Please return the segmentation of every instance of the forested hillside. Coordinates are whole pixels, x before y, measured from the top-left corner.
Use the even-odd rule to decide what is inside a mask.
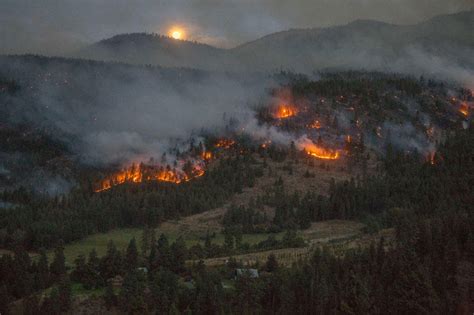
[[[220,313],[380,313],[383,309],[393,313],[452,313],[457,309],[469,309],[473,270],[474,136],[472,126],[473,92],[450,82],[393,73],[365,72],[320,72],[317,79],[287,72],[249,78],[237,75],[209,73],[205,71],[136,66],[77,60],[27,56],[0,58],[1,143],[0,178],[0,244],[3,254],[0,260],[0,311],[53,314],[90,308],[99,312]],[[240,95],[244,87],[263,88],[266,94],[237,114],[228,114],[233,102],[208,120],[197,119],[211,97],[220,105],[218,93],[200,99],[193,93],[196,84],[205,89],[219,81],[233,82],[226,87]],[[79,257],[65,257],[66,249],[91,236],[113,231],[119,234],[124,228],[142,229],[141,239],[130,239],[128,249],[119,248],[112,240],[104,253],[79,251]],[[312,228],[331,219],[360,226],[356,232],[337,239],[322,240]],[[201,228],[191,241],[182,231],[166,236],[164,225],[196,218],[194,223],[205,226],[205,213],[214,213],[212,228]],[[190,128],[183,132],[166,122],[175,106],[185,106],[198,125],[209,123],[213,128]],[[164,123],[156,130],[156,122],[136,109],[152,109]],[[307,254],[283,261],[274,254],[284,250]],[[263,261],[232,258],[269,252]],[[272,85],[266,89],[253,83],[271,77]],[[163,136],[182,137],[179,141],[164,143]],[[125,140],[125,145],[107,146],[116,139]],[[181,226],[192,231],[193,220]],[[112,119],[114,110],[121,112],[119,119]],[[212,259],[220,259],[224,264],[211,264]],[[92,141],[106,134],[103,142]]]

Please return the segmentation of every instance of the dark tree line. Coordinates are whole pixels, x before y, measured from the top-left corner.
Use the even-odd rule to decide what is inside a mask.
[[[93,193],[92,182],[86,178],[80,188],[61,198],[50,198],[37,196],[22,189],[4,192],[1,199],[18,205],[17,207],[0,209],[0,222],[4,229],[0,236],[0,241],[3,247],[10,248],[21,245],[28,249],[51,248],[59,238],[67,243],[97,232],[106,232],[112,228],[154,226],[168,219],[199,213],[223,204],[232,194],[241,192],[244,187],[253,186],[255,179],[262,174],[259,165],[255,164],[250,154],[244,154],[222,159],[215,168],[211,169],[202,177],[178,185],[166,183],[154,182],[140,184],[125,184],[101,193]]]
[[[126,313],[144,313],[148,312],[169,313],[215,314],[224,313],[252,313],[341,314],[351,313],[360,314],[452,314],[466,303],[466,286],[459,284],[463,277],[459,270],[459,263],[474,264],[474,218],[471,212],[438,213],[429,219],[418,215],[412,211],[401,211],[395,223],[395,240],[387,244],[383,238],[369,246],[345,251],[343,255],[333,253],[330,247],[318,249],[305,260],[291,266],[282,266],[274,255],[270,255],[265,263],[251,266],[260,270],[259,278],[245,273],[237,277],[233,276],[235,268],[244,268],[234,259],[230,259],[226,266],[210,268],[201,263],[185,265],[186,247],[181,239],[171,244],[163,235],[149,243],[152,247],[141,253],[133,239],[124,253],[120,251],[110,242],[106,255],[99,259],[93,250],[88,259],[80,255],[76,260],[76,265],[70,276],[72,281],[80,283],[87,288],[105,288],[103,298],[108,308],[117,308]],[[41,314],[56,314],[69,308],[71,302],[70,283],[59,278],[55,289],[45,298],[41,300],[34,294],[23,300],[28,309],[32,308]],[[8,313],[7,296],[16,290],[19,284],[12,286],[3,281],[0,293],[2,313]],[[111,280],[120,275],[123,280],[119,288],[114,288]],[[54,263],[43,273],[51,277],[57,272]],[[21,266],[26,266],[19,257],[15,257]],[[2,260],[3,267],[7,259]],[[56,257],[61,257],[58,250]]]
[[[63,251],[63,247],[60,243],[55,249],[53,259],[49,264],[45,251],[40,251],[39,257],[31,258],[24,248],[20,246],[15,249],[13,254],[3,254],[0,260],[0,312],[3,314],[8,314],[10,309],[10,303],[24,297],[24,314],[57,314],[68,311],[70,307],[72,298],[71,289],[71,285],[65,263],[65,257]],[[53,286],[49,295],[41,301],[40,296],[43,291]]]
[[[409,154],[396,150],[388,145],[385,156],[383,174],[340,182],[331,182],[328,196],[319,195],[311,190],[303,194],[296,192],[290,194],[285,190],[283,179],[277,180],[271,191],[259,197],[247,207],[230,207],[224,218],[224,224],[229,227],[236,226],[245,231],[260,232],[279,231],[290,228],[307,228],[311,222],[332,219],[354,219],[365,220],[369,228],[374,231],[379,228],[393,226],[399,211],[408,209],[421,216],[430,217],[438,213],[469,211],[474,201],[474,195],[472,185],[474,170],[474,132],[471,128],[466,130],[460,130],[451,136],[439,148],[435,156],[435,165],[428,162],[424,156],[416,153]],[[265,219],[260,210],[264,204],[275,208],[275,215],[270,225],[263,225]]]

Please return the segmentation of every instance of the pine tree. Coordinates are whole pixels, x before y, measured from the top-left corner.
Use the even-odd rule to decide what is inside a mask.
[[[53,287],[49,296],[49,297],[45,298],[42,304],[41,311],[42,314],[46,314],[57,315],[61,314],[61,304],[59,290],[57,287]]]
[[[165,268],[171,268],[173,262],[172,259],[171,252],[169,244],[167,237],[163,234],[161,234],[159,239],[157,243],[157,262],[153,265],[158,266]]]
[[[239,227],[237,227],[234,232],[235,242],[235,248],[240,249],[242,248],[242,229]]]
[[[104,279],[101,278],[100,273],[100,260],[97,256],[95,249],[93,249],[89,254],[88,262],[83,268],[82,276],[81,281],[85,289],[89,290],[97,287],[103,284]]]
[[[185,262],[187,258],[188,255],[186,245],[184,240],[181,236],[177,238],[177,240],[172,244],[171,248],[172,262],[172,270],[177,273],[181,272],[185,270]]]
[[[50,270],[52,275],[53,276],[55,281],[59,281],[59,280],[62,276],[66,274],[65,258],[64,253],[64,249],[62,241],[60,241],[59,245],[55,248],[53,261],[50,266]]]
[[[143,257],[144,256],[147,254],[150,249],[150,228],[147,226],[145,226],[142,232],[141,249]]]
[[[75,267],[72,273],[71,274],[72,280],[78,282],[83,282],[85,278],[87,271],[86,259],[84,255],[80,254],[74,261],[75,265]]]
[[[179,290],[179,286],[178,281],[179,279],[177,275],[170,271],[165,269],[161,269],[154,274],[153,281],[151,285],[151,291],[153,300],[156,301],[157,309],[157,313],[166,314],[170,312],[171,305],[176,302],[177,302]]]
[[[58,292],[59,305],[61,312],[65,312],[69,310],[71,305],[72,299],[71,283],[70,282],[68,278],[64,278],[59,285]]]
[[[115,277],[115,276],[123,273],[123,258],[121,254],[117,249],[113,241],[109,241],[106,255],[101,259],[100,266],[100,273],[104,280],[106,280]]]
[[[37,285],[39,289],[44,289],[50,286],[50,276],[48,260],[45,250],[41,250],[40,253],[40,257],[38,261],[37,268]]]
[[[95,249],[92,249],[90,253],[89,254],[88,261],[87,265],[88,263],[89,268],[98,273],[99,272],[100,264],[100,260]]]
[[[126,261],[126,267],[128,271],[130,271],[135,270],[138,266],[138,252],[136,244],[135,238],[132,238],[128,245],[125,259]]]
[[[234,247],[234,238],[230,229],[225,229],[223,233],[224,233],[224,244],[225,248],[229,251],[232,251]]]
[[[104,299],[106,304],[107,309],[109,310],[113,307],[117,305],[117,298],[114,292],[114,291],[113,287],[110,281],[107,285],[106,290],[104,295]]]
[[[144,298],[144,280],[140,277],[138,272],[135,271],[130,273],[125,277],[124,281],[119,298],[119,303],[120,307],[123,311],[127,313],[140,314],[146,313],[146,304]]]
[[[0,285],[0,314],[10,314],[10,310],[9,306],[11,299],[10,294],[9,296],[8,291],[6,285],[2,284],[4,285]]]
[[[40,313],[40,300],[39,298],[35,293],[24,300],[23,309],[23,315],[36,315]]]
[[[27,252],[21,247],[17,247],[15,250],[13,269],[13,273],[15,276],[15,280],[12,286],[11,294],[18,298],[30,294],[32,289],[33,284],[33,279],[30,274],[31,260]]]
[[[265,270],[268,272],[273,272],[277,270],[278,268],[278,263],[274,254],[270,254],[267,259],[267,261],[265,266]]]

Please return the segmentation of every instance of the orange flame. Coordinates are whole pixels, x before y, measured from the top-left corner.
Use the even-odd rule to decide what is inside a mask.
[[[235,143],[235,141],[231,139],[220,139],[216,144],[215,146],[218,148],[223,148],[227,149],[234,145]]]
[[[280,119],[284,119],[290,117],[295,116],[298,112],[297,108],[291,105],[284,104],[280,104],[276,109],[274,113],[273,114],[274,118]]]
[[[312,124],[309,125],[310,128],[315,129],[319,129],[321,128],[321,124],[319,120],[315,120]]]
[[[213,155],[212,157],[212,152],[208,151],[203,151],[201,155],[202,158],[207,161],[208,160],[212,159]]]
[[[183,170],[171,169],[169,166],[165,168],[161,167],[139,164],[141,165],[133,165],[118,172],[101,181],[98,186],[94,191],[99,192],[103,191],[124,183],[140,183],[146,181],[160,181],[173,183],[177,184],[188,181],[194,178],[202,176],[205,172],[202,166],[197,163],[191,166],[191,168],[187,173]]]
[[[435,152],[430,152],[428,155],[427,159],[431,165],[434,165],[435,163]]]
[[[469,114],[469,108],[467,104],[466,103],[462,103],[460,108],[459,111],[462,114],[467,117]]]
[[[261,148],[265,148],[264,149],[269,147],[271,145],[272,141],[270,140],[266,140],[265,142],[261,144]]]
[[[340,155],[339,151],[338,150],[328,149],[315,145],[311,145],[311,146],[305,148],[306,153],[314,157],[322,159],[333,160],[339,159]]]

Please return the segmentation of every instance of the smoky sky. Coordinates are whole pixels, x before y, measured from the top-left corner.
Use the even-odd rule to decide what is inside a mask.
[[[53,55],[59,55],[70,52],[90,43],[122,33],[151,32],[166,34],[170,27],[178,25],[185,29],[187,39],[193,40],[227,48],[258,38],[267,34],[292,28],[302,28],[323,27],[348,23],[357,19],[371,19],[398,24],[414,24],[440,14],[446,14],[474,8],[474,2],[470,0],[293,0],[172,0],[165,1],[157,0],[0,0],[0,53],[35,53]]]

